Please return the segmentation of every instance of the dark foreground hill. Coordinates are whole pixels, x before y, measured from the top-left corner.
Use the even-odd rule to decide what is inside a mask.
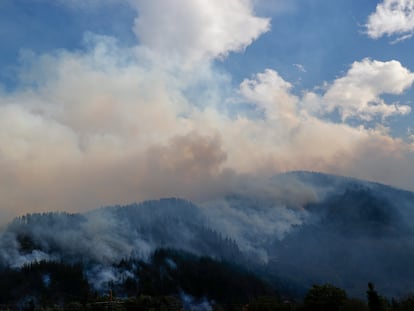
[[[129,205],[103,208],[82,214],[49,213],[25,215],[14,220],[0,236],[0,265],[4,268],[19,268],[38,261],[56,261],[71,265],[82,264],[87,281],[97,292],[106,290],[109,283],[115,288],[122,285],[125,279],[134,274],[134,269],[123,269],[119,264],[128,261],[150,262],[155,251],[160,248],[184,251],[195,256],[233,263],[255,274],[270,284],[284,295],[303,295],[312,284],[328,282],[347,290],[350,295],[365,296],[367,282],[374,282],[384,295],[400,297],[414,290],[414,194],[387,186],[348,178],[317,173],[294,172],[276,176],[270,180],[242,185],[239,189],[220,198],[198,204],[179,199],[166,199]]]
[[[106,267],[108,273],[116,270],[118,274],[118,280],[104,284],[101,292],[97,292],[93,286],[88,281],[87,272],[90,267],[80,264],[67,264],[62,262],[42,261],[25,265],[19,269],[6,268],[0,269],[0,305],[9,305],[19,307],[23,309],[29,308],[31,304],[38,306],[64,305],[74,301],[84,304],[98,301],[101,296],[111,294],[115,297],[135,297],[139,296],[158,297],[177,297],[178,301],[191,299],[196,303],[202,301],[207,305],[214,301],[223,304],[233,304],[242,305],[257,297],[264,296],[277,296],[276,290],[253,274],[240,267],[229,263],[217,261],[207,257],[199,257],[185,252],[169,250],[157,250],[148,261],[134,259],[124,260],[110,267]]]

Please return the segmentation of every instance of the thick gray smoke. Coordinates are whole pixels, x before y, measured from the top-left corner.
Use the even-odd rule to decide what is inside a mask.
[[[265,261],[267,257],[265,247],[268,241],[282,238],[294,226],[302,224],[309,214],[303,208],[305,204],[316,202],[319,194],[312,188],[297,180],[286,177],[282,181],[276,179],[270,180],[248,179],[235,185],[234,191],[223,197],[195,205],[187,201],[175,199],[166,199],[158,201],[149,201],[124,207],[111,207],[98,209],[84,214],[51,213],[39,214],[30,214],[15,219],[7,228],[1,239],[2,252],[0,257],[3,264],[18,266],[32,261],[46,258],[72,260],[82,259],[105,264],[115,263],[124,258],[136,257],[145,258],[155,249],[161,247],[181,248],[197,253],[203,253],[200,243],[195,235],[195,230],[212,230],[222,237],[234,240],[242,252],[250,254]],[[27,244],[26,249],[21,249],[22,240],[30,238]]]
[[[15,267],[41,260],[57,260],[67,262],[83,262],[87,268],[87,278],[100,291],[110,282],[115,285],[131,277],[131,271],[115,265],[123,259],[137,258],[146,261],[157,248],[179,249],[198,255],[203,255],[236,262],[276,280],[281,278],[305,287],[315,282],[331,282],[346,289],[354,295],[364,293],[367,281],[373,281],[378,284],[378,288],[391,295],[400,295],[414,289],[409,286],[414,273],[411,263],[414,258],[414,226],[409,221],[414,215],[414,194],[377,184],[315,173],[298,172],[276,176],[267,180],[247,179],[234,184],[234,191],[215,199],[195,204],[185,200],[171,198],[128,205],[102,208],[81,214],[56,213],[32,214],[17,218],[7,226],[0,238],[0,264]]]
[[[99,289],[105,282],[119,280],[127,276],[128,271],[120,271],[110,266],[124,259],[133,258],[146,259],[158,248],[165,247],[185,250],[198,255],[207,255],[219,258],[232,258],[236,253],[244,258],[262,263],[268,262],[268,248],[275,239],[282,239],[294,226],[301,225],[309,216],[303,205],[317,200],[317,194],[314,189],[297,180],[285,178],[283,183],[276,179],[266,181],[247,178],[233,187],[234,191],[223,197],[197,205],[181,199],[166,199],[135,204],[122,207],[117,206],[97,209],[83,214],[54,213],[30,214],[17,218],[9,224],[0,239],[0,264],[16,267],[35,261],[44,260],[62,260],[68,262],[81,261],[94,264],[94,268],[87,272],[89,278]]]

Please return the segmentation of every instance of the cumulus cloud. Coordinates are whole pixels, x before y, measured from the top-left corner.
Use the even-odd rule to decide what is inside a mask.
[[[331,113],[337,109],[343,121],[352,118],[369,121],[376,117],[384,119],[394,115],[403,115],[407,114],[411,111],[411,107],[407,105],[400,105],[397,103],[388,104],[379,96],[383,94],[401,94],[413,84],[414,80],[414,73],[411,72],[399,62],[394,60],[385,62],[367,59],[354,62],[346,75],[335,80],[328,88],[322,99],[324,103],[319,107],[322,109],[321,113]]]
[[[242,82],[239,90],[247,101],[254,102],[257,108],[264,111],[264,118],[258,121],[240,119],[232,123],[234,127],[236,123],[242,133],[237,137],[250,137],[252,141],[246,141],[242,138],[238,140],[243,150],[249,150],[251,162],[239,166],[238,170],[248,167],[253,172],[252,162],[255,168],[262,166],[273,172],[300,169],[316,170],[340,174],[350,174],[356,177],[389,183],[403,187],[408,187],[409,173],[399,169],[391,174],[389,168],[394,167],[392,163],[399,162],[402,168],[412,159],[412,146],[400,139],[391,137],[386,127],[382,126],[380,118],[375,128],[366,128],[363,124],[352,126],[346,122],[338,123],[319,117],[330,110],[329,105],[351,112],[351,116],[363,121],[378,116],[382,118],[401,112],[409,113],[409,106],[386,105],[392,107],[382,110],[372,109],[368,106],[369,98],[377,99],[383,93],[399,94],[412,85],[413,74],[396,61],[382,62],[365,59],[360,62],[355,62],[345,77],[337,79],[320,95],[305,91],[302,97],[293,95],[291,91],[292,85],[273,70],[268,70]],[[367,161],[372,164],[367,166]]]
[[[161,5],[159,1],[145,0],[144,1],[134,1],[138,11],[138,16],[135,21],[134,30],[142,44],[150,48],[168,59],[174,58],[188,64],[202,60],[225,56],[230,52],[242,50],[260,35],[269,30],[270,24],[269,19],[254,16],[251,0],[229,0],[225,1],[217,0],[172,0],[162,1]]]
[[[255,103],[258,108],[263,109],[267,118],[289,118],[289,114],[291,116],[296,114],[296,109],[297,99],[290,91],[292,87],[292,84],[284,80],[275,70],[267,69],[263,73],[259,73],[252,79],[246,79],[241,83],[240,88],[241,93],[247,101]]]
[[[254,0],[228,0],[224,1],[214,0],[151,0],[125,0],[121,2],[114,0],[57,0],[62,4],[72,8],[89,9],[101,5],[127,4],[137,11],[137,16],[133,25],[133,29],[141,45],[151,50],[153,56],[161,57],[164,66],[177,64],[191,66],[203,61],[226,56],[231,52],[238,52],[243,50],[262,34],[270,30],[270,19],[257,16],[254,11],[253,5],[261,7],[262,3]],[[286,5],[283,1],[271,5],[275,9],[283,9]]]
[[[414,33],[414,0],[385,0],[376,6],[376,11],[369,16],[366,26],[368,36],[374,39],[377,39],[385,35],[390,36],[396,35],[399,36],[399,40],[404,40],[411,37]]]

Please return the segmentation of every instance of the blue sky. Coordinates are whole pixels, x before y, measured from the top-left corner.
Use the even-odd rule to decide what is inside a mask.
[[[367,36],[365,26],[368,16],[374,12],[379,1],[343,0],[334,1],[318,0],[297,0],[284,5],[282,1],[258,1],[255,9],[258,15],[271,18],[271,30],[258,38],[242,52],[231,52],[229,56],[216,62],[217,66],[230,73],[234,83],[240,83],[243,79],[268,68],[274,69],[287,80],[292,82],[297,93],[320,86],[325,82],[333,80],[348,70],[352,63],[367,57],[381,61],[398,60],[407,68],[414,68],[414,60],[411,56],[414,48],[413,40],[405,40],[397,44],[392,44],[393,38],[385,36],[378,39],[372,39]],[[21,65],[21,53],[27,51],[31,51],[37,54],[52,52],[59,49],[76,50],[85,49],[84,38],[85,32],[113,36],[123,45],[132,46],[140,41],[134,34],[132,25],[137,14],[126,1],[103,2],[100,6],[93,2],[80,5],[75,2],[65,6],[64,2],[41,0],[32,1],[22,0],[5,0],[1,1],[0,36],[1,41],[7,43],[0,46],[1,83],[7,88],[17,87],[16,73]],[[408,116],[394,121],[392,129],[394,134],[403,136],[413,120]],[[413,101],[414,91],[410,89],[396,97],[387,95],[391,101],[401,101],[410,105]]]
[[[249,71],[242,71],[240,75],[245,76],[269,67],[274,68],[287,77],[297,78],[298,72],[291,67],[294,63],[303,64],[308,74],[302,76],[303,87],[310,88],[324,81],[330,81],[348,69],[352,62],[368,57],[380,60],[398,59],[411,68],[414,63],[410,50],[413,46],[413,42],[409,40],[393,46],[388,38],[373,40],[366,36],[364,25],[367,21],[367,16],[374,11],[378,1],[357,0],[339,0],[335,1],[313,0],[293,1],[295,3],[290,10],[279,12],[272,16],[272,27],[271,31],[263,35],[243,53],[234,54],[228,60],[230,71],[233,66],[242,70],[247,67]],[[244,63],[248,66],[239,66]],[[266,12],[262,13],[267,16]]]
[[[180,196],[198,200],[217,195],[223,187],[246,175],[266,177],[289,170],[306,169],[346,175],[378,181],[413,190],[414,106],[414,37],[414,1],[410,0],[219,0],[124,0],[0,0],[0,133],[0,166],[4,171],[0,184],[5,194],[0,204],[11,213],[29,202],[34,210],[60,208],[72,210],[79,206],[86,208],[164,196]],[[22,198],[15,189],[21,189],[26,195]]]
[[[269,1],[256,7],[258,15],[272,18],[271,30],[260,37],[243,52],[234,52],[219,64],[231,72],[237,81],[266,68],[275,68],[287,78],[297,79],[300,73],[291,64],[303,64],[307,72],[301,76],[303,87],[310,88],[326,80],[331,80],[348,68],[353,61],[368,57],[380,60],[398,59],[409,68],[414,67],[414,60],[411,56],[413,41],[407,40],[397,44],[389,44],[393,40],[387,37],[374,40],[367,37],[364,25],[379,1],[365,0],[339,0],[335,1],[317,0],[295,0],[284,9],[272,9],[273,6],[278,6],[281,1]],[[132,28],[133,21],[137,14],[125,1],[117,1],[100,5],[65,6],[59,1],[36,0],[32,1],[22,0],[3,0],[0,4],[1,39],[3,43],[0,48],[2,67],[17,66],[20,51],[25,48],[40,54],[58,49],[84,49],[83,36],[86,31],[113,36],[126,45],[136,44],[138,39],[134,34]]]

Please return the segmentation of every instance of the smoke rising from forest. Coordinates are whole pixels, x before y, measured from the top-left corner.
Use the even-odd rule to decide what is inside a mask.
[[[246,178],[233,185],[233,191],[199,205],[180,199],[166,199],[119,207],[107,207],[80,214],[58,213],[32,214],[17,218],[8,225],[0,240],[0,264],[17,268],[29,263],[44,260],[71,262],[84,262],[92,266],[87,272],[88,278],[99,291],[109,282],[121,282],[131,273],[127,270],[119,269],[113,266],[124,259],[133,258],[148,260],[153,252],[159,248],[168,248],[184,250],[194,254],[212,256],[218,259],[229,259],[250,260],[258,264],[265,264],[269,261],[268,248],[273,239],[282,239],[295,226],[301,225],[308,217],[308,213],[303,209],[304,205],[318,200],[319,194],[313,188],[296,178],[287,177],[280,179],[276,178],[265,180]]]
[[[130,5],[138,15],[131,26],[137,38],[135,45],[127,46],[113,37],[85,32],[83,49],[78,51],[61,50],[39,55],[26,51],[21,54],[22,66],[18,68],[19,86],[12,90],[0,90],[0,191],[1,221],[6,222],[27,212],[65,211],[76,212],[89,210],[102,206],[169,197],[182,197],[203,204],[229,192],[247,176],[253,176],[259,180],[269,178],[276,173],[300,169],[328,172],[383,182],[411,189],[413,172],[412,143],[392,136],[381,120],[410,113],[409,106],[386,103],[381,97],[385,94],[401,94],[413,84],[414,75],[398,61],[380,61],[365,59],[353,62],[343,76],[327,84],[321,92],[306,89],[299,95],[294,90],[294,85],[272,69],[268,68],[235,84],[230,75],[216,64],[229,54],[243,51],[271,27],[270,19],[256,15],[253,1],[229,0],[224,11],[222,1],[163,1],[164,10],[159,11],[160,1],[129,1]],[[91,0],[87,5],[75,0],[61,3],[80,10],[103,3]],[[156,21],[174,19],[175,30],[167,32],[165,24]],[[329,120],[328,115],[343,111],[340,122]],[[355,94],[351,99],[345,94]],[[215,29],[221,30],[218,37]]]
[[[200,245],[202,239],[196,235],[199,230],[202,235],[204,230],[211,230],[223,238],[231,238],[242,252],[266,262],[266,242],[275,238],[282,239],[292,226],[299,225],[307,218],[307,212],[303,209],[303,205],[318,201],[318,194],[310,187],[299,181],[295,181],[295,187],[290,187],[294,181],[282,180],[277,179],[265,181],[254,180],[242,182],[238,191],[231,192],[226,196],[198,205],[179,199],[168,199],[157,201],[150,201],[125,207],[111,207],[98,209],[82,214],[57,213],[31,214],[17,218],[9,224],[1,242],[1,259],[4,264],[19,266],[32,261],[46,259],[64,259],[72,262],[80,257],[88,261],[104,264],[110,264],[118,262],[122,259],[133,257],[146,258],[158,247],[169,247],[182,249],[201,254],[206,251]],[[29,243],[27,250],[20,249],[23,242]],[[29,242],[24,239],[30,237]]]
[[[58,213],[32,214],[17,218],[7,226],[0,239],[0,264],[18,268],[29,263],[42,260],[62,261],[68,263],[83,262],[87,268],[86,275],[97,290],[103,290],[109,282],[117,285],[133,273],[118,263],[125,259],[150,260],[154,251],[161,248],[176,249],[200,256],[209,256],[221,260],[230,260],[259,273],[265,268],[277,280],[281,278],[303,286],[311,282],[335,281],[352,293],[362,293],[367,279],[374,281],[385,292],[402,295],[414,273],[407,264],[414,256],[412,223],[406,220],[413,218],[414,195],[410,192],[399,190],[378,184],[364,182],[348,178],[312,173],[296,172],[288,174],[277,175],[267,181],[254,179],[238,184],[239,191],[234,191],[210,201],[197,205],[182,199],[165,199],[121,206],[106,207],[79,214]],[[174,270],[175,262],[165,263]],[[299,192],[292,192],[287,189],[294,189]]]

